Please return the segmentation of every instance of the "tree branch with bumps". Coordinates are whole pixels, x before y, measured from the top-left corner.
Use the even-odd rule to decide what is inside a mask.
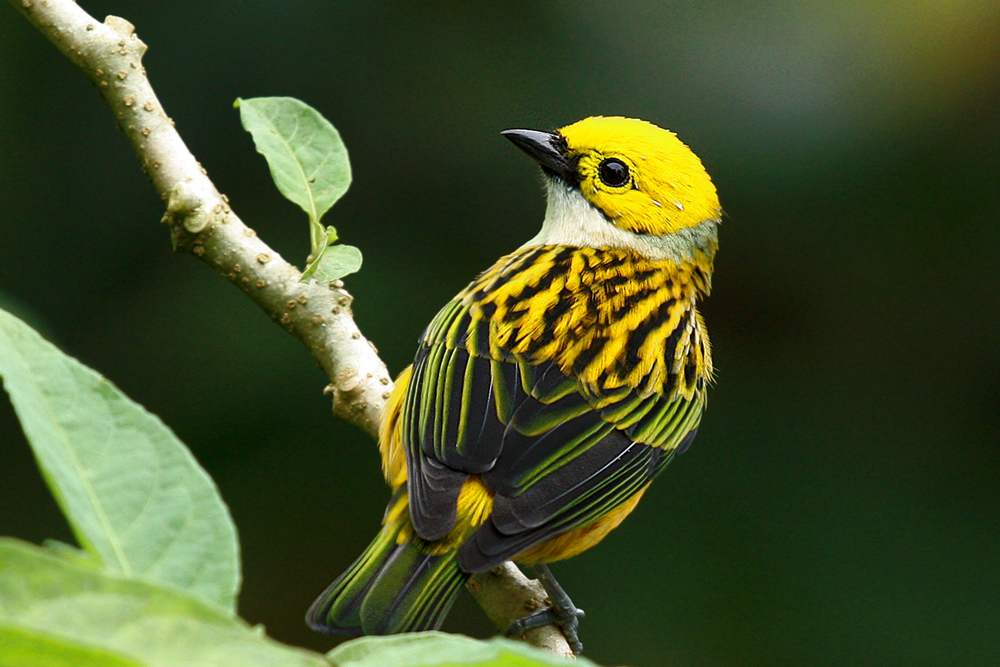
[[[226,196],[219,192],[184,143],[151,86],[142,59],[147,48],[128,21],[111,15],[100,23],[71,0],[9,0],[32,23],[93,82],[142,163],[142,168],[165,203],[164,223],[169,227],[174,248],[194,255],[241,290],[277,323],[307,346],[331,381],[325,392],[332,396],[334,414],[377,438],[381,412],[394,385],[375,348],[358,329],[350,309],[352,298],[339,280],[324,284],[315,281],[301,282],[302,273],[272,249],[235,215]],[[474,576],[466,586],[493,622],[502,629],[518,618],[547,605],[544,591],[537,581],[529,580],[510,562],[491,572]],[[531,630],[524,637],[529,643],[560,655],[572,655],[563,634],[551,625]]]

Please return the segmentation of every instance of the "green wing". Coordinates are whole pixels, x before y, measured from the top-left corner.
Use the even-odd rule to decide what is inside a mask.
[[[476,473],[495,494],[492,517],[459,550],[459,563],[465,572],[484,571],[541,542],[600,518],[644,487],[693,438],[704,406],[700,391],[693,402],[654,394],[645,397],[623,390],[601,402],[583,386],[551,363],[531,364],[502,353],[503,359],[490,357],[488,321],[474,319],[469,307],[456,299],[443,308],[423,336],[403,408],[403,440],[407,458],[411,515],[416,532],[426,540],[440,539],[455,526],[458,493],[468,476]]]

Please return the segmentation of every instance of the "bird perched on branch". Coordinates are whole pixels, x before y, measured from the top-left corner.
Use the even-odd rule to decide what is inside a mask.
[[[401,373],[383,415],[379,443],[385,477],[394,491],[379,534],[365,552],[311,606],[306,621],[318,631],[353,634],[387,634],[438,628],[467,578],[511,560],[533,567],[554,605],[513,623],[508,635],[554,621],[562,627],[575,653],[582,649],[576,630],[581,612],[558,585],[545,563],[568,558],[596,544],[632,511],[655,476],[693,441],[705,406],[706,385],[712,378],[711,346],[696,303],[709,293],[721,211],[715,188],[698,157],[672,133],[645,121],[616,117],[590,117],[552,133],[514,128],[501,133],[541,164],[549,201],[541,231],[519,249],[497,261],[443,308],[423,333],[414,363]]]

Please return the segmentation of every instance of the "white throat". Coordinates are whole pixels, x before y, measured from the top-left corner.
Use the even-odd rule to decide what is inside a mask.
[[[600,248],[606,247],[631,249],[653,260],[667,259],[680,263],[693,258],[693,250],[697,247],[707,247],[709,241],[717,238],[717,220],[708,220],[697,226],[662,236],[638,234],[621,229],[612,223],[596,208],[588,202],[579,190],[568,186],[557,179],[547,178],[547,207],[541,230],[538,234],[522,246],[553,245]]]

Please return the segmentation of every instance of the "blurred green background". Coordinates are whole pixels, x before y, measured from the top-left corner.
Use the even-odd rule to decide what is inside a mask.
[[[300,265],[309,248],[305,216],[278,194],[231,105],[236,96],[291,95],[313,104],[338,127],[351,153],[355,184],[326,220],[366,254],[363,271],[347,280],[359,324],[396,374],[411,359],[417,336],[438,308],[478,272],[537,232],[544,209],[535,165],[496,133],[507,127],[554,128],[597,113],[638,116],[672,129],[701,156],[719,189],[726,212],[713,296],[703,307],[716,351],[718,378],[697,443],[657,483],[631,518],[599,547],[553,569],[588,615],[582,630],[588,656],[607,665],[1000,665],[1000,3],[952,0],[922,2],[389,2],[81,2],[90,13],[127,17],[150,48],[145,61],[155,90],[190,147],[245,221],[284,256]],[[377,528],[387,496],[372,440],[332,418],[321,372],[307,352],[236,290],[189,255],[172,254],[159,201],[93,87],[10,6],[0,7],[0,300],[170,424],[216,478],[238,524],[246,563],[241,612],[282,640],[324,650],[336,641],[307,631],[300,619],[314,596],[362,550]],[[35,541],[72,538],[43,484],[8,403],[0,402],[0,532]],[[478,608],[464,596],[444,628],[482,637],[493,632]]]

